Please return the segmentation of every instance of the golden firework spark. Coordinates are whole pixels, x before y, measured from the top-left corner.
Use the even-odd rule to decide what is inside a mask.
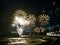
[[[47,15],[45,14],[38,16],[39,20],[39,22],[42,26],[47,25],[49,20],[51,20],[48,18],[51,18]]]

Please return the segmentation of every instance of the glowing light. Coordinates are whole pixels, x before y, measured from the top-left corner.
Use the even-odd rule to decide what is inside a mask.
[[[14,22],[15,24],[19,23],[21,25],[28,25],[30,21],[26,20],[23,18],[16,16],[15,17]]]
[[[30,21],[26,20],[23,18],[17,17],[16,15],[15,19],[14,23],[15,22],[16,25],[17,23],[17,30],[18,34],[21,35],[22,34],[24,29],[22,28],[24,27],[22,26],[29,25]],[[20,25],[23,27],[19,27],[18,25]]]
[[[57,2],[53,2],[52,5],[55,5],[56,3]]]
[[[15,24],[12,24],[13,27],[15,27]]]
[[[20,37],[23,33],[23,30],[25,30],[21,27],[17,27],[17,31]]]

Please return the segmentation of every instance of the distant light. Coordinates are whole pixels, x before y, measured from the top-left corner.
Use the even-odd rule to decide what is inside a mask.
[[[10,32],[13,34],[14,33],[18,33],[14,31],[15,32]]]
[[[52,5],[55,5],[56,3],[57,2],[53,2]]]
[[[60,33],[60,30],[59,31]]]
[[[13,28],[15,25],[16,24],[12,24]]]

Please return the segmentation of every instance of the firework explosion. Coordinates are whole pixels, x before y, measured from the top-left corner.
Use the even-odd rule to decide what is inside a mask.
[[[45,27],[41,27],[39,28],[41,32],[45,32],[46,31]]]
[[[37,26],[33,31],[37,33],[41,31],[40,30]]]
[[[29,16],[28,20],[30,20],[30,27],[33,27],[35,25],[36,17],[33,15],[29,14],[28,18]]]
[[[45,32],[46,29],[43,27],[36,27],[33,31],[37,33],[40,32],[38,33],[42,32]]]
[[[43,26],[48,24],[50,22],[47,22],[51,19],[48,18],[51,18],[47,15],[43,15],[45,14],[38,16],[40,25],[42,25]]]
[[[15,26],[18,28],[16,29],[20,37],[23,33],[24,29],[26,29],[28,27],[33,27],[35,23],[35,18],[36,20],[35,16],[31,15],[27,15],[27,13],[25,13],[25,12],[21,10],[18,10],[16,11],[15,12],[13,15],[13,17],[14,17],[12,26],[16,27]]]

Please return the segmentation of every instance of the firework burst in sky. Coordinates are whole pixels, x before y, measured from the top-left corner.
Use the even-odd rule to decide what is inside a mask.
[[[48,22],[50,19],[51,18],[47,15],[43,14],[43,15],[38,16],[40,25],[42,25],[43,26],[48,24],[50,22]]]
[[[28,28],[26,27],[31,27],[32,28],[35,24],[35,20],[36,20],[35,16],[30,14],[28,16],[27,13],[26,14],[23,10],[16,10],[14,14],[13,15],[14,19],[13,17],[13,22],[12,26],[15,27],[17,27],[17,29],[16,29],[19,35],[21,36],[23,33],[24,29]]]
[[[34,26],[35,25],[36,17],[33,15],[29,14],[28,18],[29,16],[28,20],[30,20],[30,26]]]

